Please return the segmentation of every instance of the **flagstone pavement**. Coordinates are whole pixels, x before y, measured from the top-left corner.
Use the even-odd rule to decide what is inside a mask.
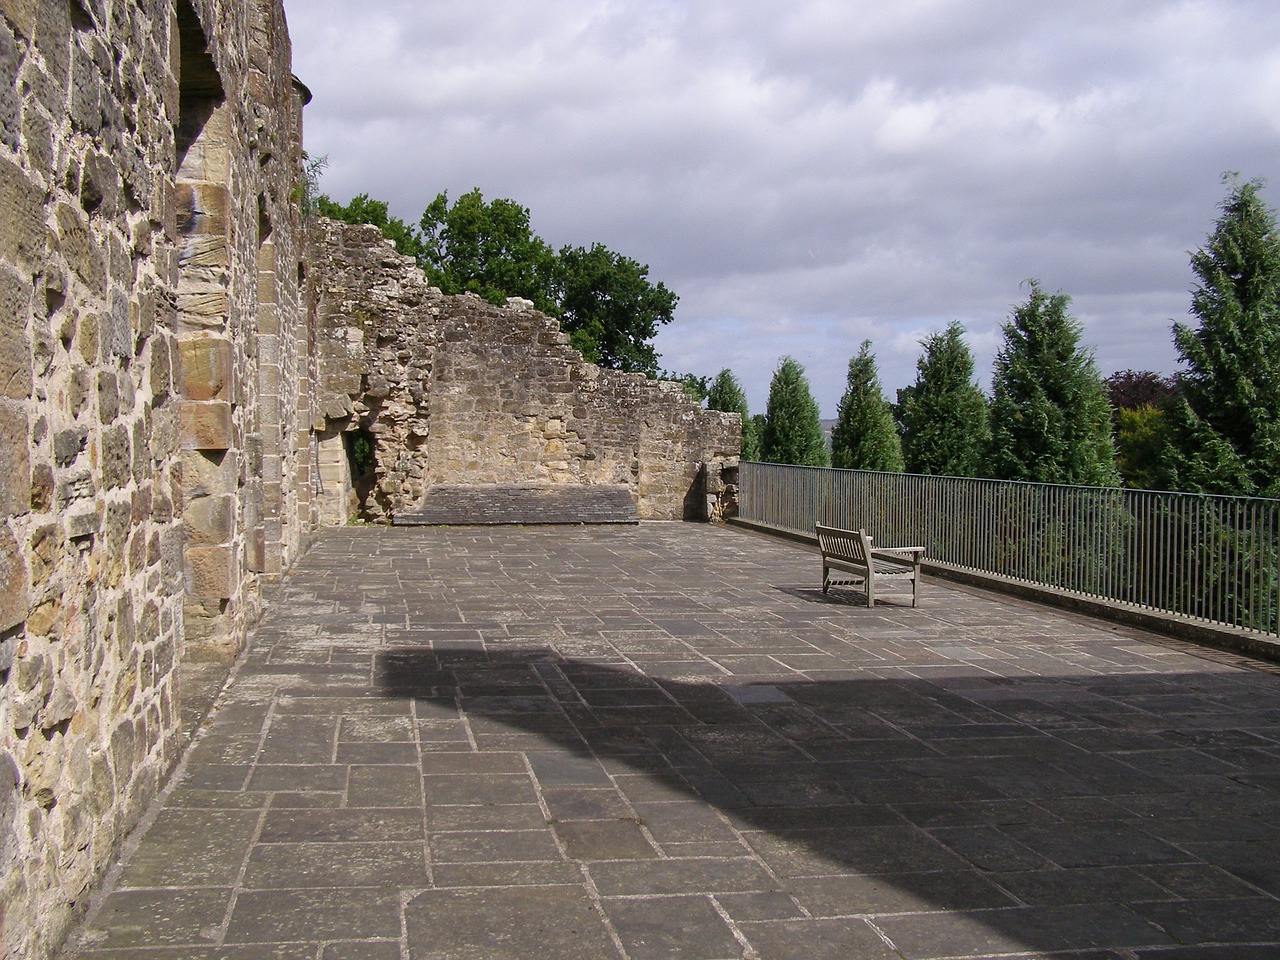
[[[822,594],[816,553],[727,527],[655,523],[630,527],[350,528],[325,533],[286,579],[162,799],[64,956],[84,960],[658,960],[1063,957],[1091,960],[1259,960],[1280,958],[1280,676],[1266,665],[928,578],[919,608],[892,592],[872,610],[855,589]]]

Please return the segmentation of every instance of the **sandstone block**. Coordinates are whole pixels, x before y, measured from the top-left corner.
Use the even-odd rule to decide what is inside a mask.
[[[180,290],[177,298],[178,316],[178,332],[183,333],[192,333],[205,331],[220,332],[226,328],[229,308],[228,294],[224,286],[213,285],[204,288]]]
[[[180,441],[183,449],[194,450],[226,450],[234,447],[234,428],[231,403],[223,401],[189,402],[182,405],[180,413]]]
[[[26,178],[21,169],[6,159],[0,158],[0,259],[35,267],[43,258],[47,233],[43,217],[42,192]]]
[[[28,572],[22,552],[16,539],[7,525],[0,525],[0,631],[6,631],[24,622],[29,612],[28,583]]]
[[[16,39],[8,24],[0,19],[0,141],[16,151],[20,143],[19,139],[21,103],[18,94],[18,77],[20,61],[20,55]]]
[[[178,340],[178,383],[183,396],[194,401],[226,400],[230,398],[233,356],[231,341],[217,337],[192,337]]]
[[[230,249],[226,236],[215,234],[203,234],[189,237],[183,245],[180,256],[184,269],[209,268],[215,270],[227,269],[230,265]]]
[[[172,344],[166,336],[161,335],[151,338],[149,348],[149,377],[151,393],[158,399],[162,399],[168,395],[171,389],[172,357]]]
[[[31,39],[35,34],[35,23],[36,13],[40,5],[40,0],[0,0],[0,12],[13,23],[19,34]]]
[[[227,188],[221,184],[209,182],[187,182],[177,185],[175,197],[178,210],[178,229],[180,234],[187,236],[226,236],[228,232],[229,216],[229,198]],[[183,248],[184,265],[188,248]]]
[[[28,426],[26,413],[16,402],[0,399],[0,465],[0,521],[5,517],[28,513],[32,495],[28,435]]]
[[[81,539],[96,536],[100,528],[100,517],[95,505],[91,502],[80,501],[69,507],[64,516],[64,523],[69,539]]]
[[[90,236],[88,223],[81,212],[67,204],[59,203],[55,213],[58,246],[71,269],[90,290],[99,295],[106,294],[106,261],[102,248]]]
[[[226,452],[215,451],[185,450],[182,456],[182,483],[189,497],[202,496],[231,495],[237,492],[239,471],[239,457],[234,451]]]
[[[231,549],[229,545],[205,546],[187,546],[184,551],[184,580],[187,594],[191,597],[205,599],[229,599],[234,593],[235,581]]]
[[[231,540],[234,527],[234,498],[230,496],[204,496],[188,499],[184,513],[184,520],[187,536],[187,542],[191,545],[210,545],[225,544]]]
[[[127,485],[131,477],[131,466],[132,460],[130,438],[127,428],[123,425],[117,425],[103,431],[100,441],[100,463],[103,486],[109,489]]]

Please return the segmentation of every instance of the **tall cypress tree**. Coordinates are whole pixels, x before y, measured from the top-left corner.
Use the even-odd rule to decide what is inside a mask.
[[[829,466],[829,454],[826,445],[817,404],[813,397],[802,366],[791,357],[784,357],[773,375],[768,396],[765,423],[761,439],[761,459],[765,462],[817,466]]]
[[[1211,236],[1190,261],[1200,285],[1193,291],[1191,311],[1199,321],[1198,329],[1179,323],[1174,325],[1174,343],[1187,369],[1180,378],[1180,397],[1168,414],[1171,442],[1168,447],[1167,485],[1176,490],[1243,495],[1280,496],[1280,239],[1274,214],[1259,197],[1260,180],[1239,183],[1227,178],[1233,185]]]
[[[949,476],[975,477],[985,474],[985,455],[990,443],[990,425],[987,398],[974,382],[974,360],[964,337],[963,325],[953,320],[943,332],[929,335],[922,343],[923,352],[917,363],[916,383],[898,391],[898,415],[902,428],[902,444],[906,471],[914,473]]]
[[[991,411],[991,473],[1001,479],[1087,485],[1115,486],[1118,482],[1109,406],[1094,359],[1080,344],[1080,325],[1066,312],[1071,299],[1064,294],[1047,294],[1032,279],[1028,301],[1015,309],[1011,320],[1004,325],[1005,342],[995,359]]]
[[[712,381],[708,389],[707,409],[740,414],[742,425],[742,436],[741,455],[744,460],[757,460],[759,456],[759,439],[754,428],[755,424],[749,413],[746,397],[741,384],[729,368],[720,371]]]
[[[832,465],[838,468],[894,472],[903,471],[903,457],[891,406],[883,395],[870,340],[864,340],[857,355],[849,361],[846,389],[838,405],[837,420],[832,435]]]

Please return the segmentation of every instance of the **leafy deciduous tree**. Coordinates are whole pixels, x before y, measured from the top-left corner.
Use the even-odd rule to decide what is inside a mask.
[[[890,404],[883,395],[870,340],[864,340],[860,346],[859,353],[849,361],[846,389],[838,405],[837,420],[832,433],[832,463],[837,468],[894,472],[901,472],[903,468],[903,454]]]
[[[573,344],[589,361],[614,369],[656,376],[658,355],[652,344],[659,326],[672,320],[678,297],[660,282],[655,285],[648,280],[648,267],[597,244],[588,249],[566,246],[560,250],[558,267],[561,279],[560,317],[562,328],[569,333]]]
[[[369,224],[379,227],[386,238],[392,240],[400,253],[420,261],[422,254],[421,244],[413,227],[398,218],[390,215],[387,202],[373,199],[363,193],[356,196],[347,204],[343,205],[322,194],[315,199],[317,210],[322,216],[342,222],[353,224]]]
[[[574,346],[589,360],[605,367],[659,377],[658,355],[651,343],[660,325],[671,322],[678,297],[663,284],[649,280],[648,267],[596,243],[589,248],[565,246],[557,253],[531,230],[529,210],[509,199],[485,200],[478,187],[450,203],[447,193],[441,193],[427,206],[416,228],[388,214],[388,204],[362,194],[343,206],[323,196],[318,198],[319,213],[348,223],[368,223],[380,227],[401,253],[416,258],[430,282],[449,294],[474,293],[500,306],[509,296],[531,300],[537,309],[559,319]],[[695,397],[703,378],[675,375]]]
[[[1071,299],[1064,294],[1047,294],[1032,279],[1028,301],[1016,308],[1010,321],[1004,325],[1005,342],[995,359],[991,411],[992,442],[990,460],[992,475],[1001,479],[1087,485],[1114,486],[1118,481],[1110,419],[1110,410],[1094,360],[1080,345],[1080,325],[1066,312]]]
[[[450,295],[471,292],[500,305],[508,296],[529,299],[539,311],[558,313],[560,269],[554,251],[531,230],[528,210],[511,200],[499,198],[487,203],[479,189],[474,189],[450,204],[447,193],[439,193],[424,211],[419,226],[421,253],[419,260],[429,281]]]
[[[901,424],[905,469],[910,472],[935,475],[973,477],[984,474],[984,458],[990,443],[990,425],[987,398],[974,382],[974,360],[964,337],[963,325],[954,320],[943,332],[929,335],[922,342],[923,352],[917,363],[917,375],[915,383],[898,391],[898,417]]]
[[[1136,371],[1128,369],[1111,374],[1102,381],[1108,400],[1115,412],[1124,409],[1135,410],[1145,406],[1160,408],[1168,406],[1176,398],[1178,389],[1176,379],[1151,371]]]
[[[761,442],[761,458],[764,462],[816,466],[828,466],[830,460],[818,409],[802,366],[791,357],[783,357],[771,381]]]

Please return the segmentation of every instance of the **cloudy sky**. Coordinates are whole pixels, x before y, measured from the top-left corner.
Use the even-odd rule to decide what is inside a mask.
[[[297,74],[315,93],[305,118],[308,151],[329,158],[321,188],[340,202],[366,191],[412,223],[438,191],[511,198],[530,210],[533,230],[554,246],[599,242],[642,263],[681,298],[675,319],[657,338],[664,368],[710,375],[728,365],[744,383],[753,412],[762,412],[772,371],[785,353],[803,362],[824,416],[834,416],[850,357],[870,338],[888,396],[914,380],[920,338],[957,318],[967,329],[985,388],[1003,323],[1033,276],[1048,290],[1068,293],[1101,369],[1176,370],[1169,325],[1186,317],[1193,279],[1187,260],[1213,227],[1228,170],[1269,181],[1263,197],[1280,205],[1280,4],[1271,0],[441,0],[286,0]]]

